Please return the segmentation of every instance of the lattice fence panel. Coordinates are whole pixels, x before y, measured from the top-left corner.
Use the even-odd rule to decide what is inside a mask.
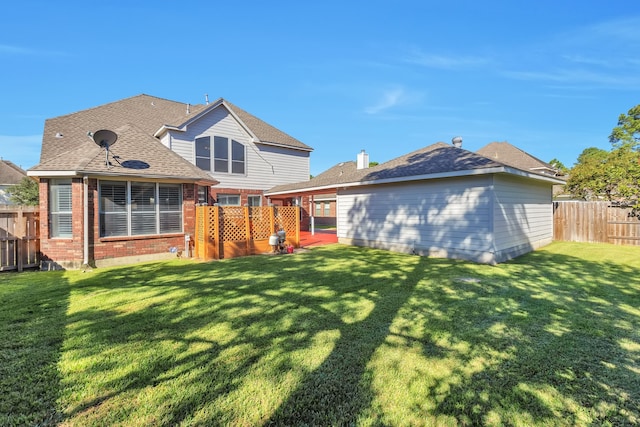
[[[295,233],[296,229],[296,219],[297,211],[296,207],[277,207],[275,214],[275,218],[276,228],[285,230],[287,234],[291,233]]]
[[[222,221],[220,233],[222,241],[239,241],[246,240],[245,211],[244,207],[226,206],[223,209]]]
[[[271,229],[271,207],[249,207],[251,233],[252,239],[259,240],[268,239],[273,232]]]
[[[217,216],[215,215],[215,211],[218,207],[210,207],[206,209],[207,214],[206,219],[208,230],[208,235],[212,238],[217,237],[215,236],[216,226],[216,222]]]

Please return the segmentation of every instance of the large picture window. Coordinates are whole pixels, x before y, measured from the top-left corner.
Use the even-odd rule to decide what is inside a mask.
[[[182,199],[181,184],[166,184],[142,182],[114,181],[101,181],[99,186],[100,196],[100,236],[105,237],[176,233],[182,232]]]
[[[50,237],[55,238],[70,238],[73,236],[72,231],[72,183],[70,179],[61,180],[53,179],[50,183],[49,205],[50,225]]]

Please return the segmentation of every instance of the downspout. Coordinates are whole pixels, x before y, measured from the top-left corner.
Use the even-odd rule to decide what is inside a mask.
[[[88,186],[88,176],[84,174],[83,179],[83,194],[84,192],[83,208],[83,267],[89,267],[89,210],[88,197],[89,193]]]

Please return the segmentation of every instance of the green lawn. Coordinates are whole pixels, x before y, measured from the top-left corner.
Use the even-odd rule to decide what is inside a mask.
[[[427,258],[334,244],[293,255],[250,257],[206,263],[179,260],[81,272],[35,272],[0,275],[0,425],[255,425],[538,425],[542,426],[631,425],[640,423],[640,248],[585,244],[555,243],[539,251],[497,266]]]

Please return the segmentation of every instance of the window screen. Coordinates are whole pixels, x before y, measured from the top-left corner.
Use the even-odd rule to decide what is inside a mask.
[[[210,137],[208,136],[204,137],[196,138],[195,142],[196,166],[203,170],[210,171],[211,169]]]
[[[58,237],[65,238],[72,237],[72,189],[71,180],[52,180],[50,187],[49,205],[50,215],[50,234],[52,238]]]

